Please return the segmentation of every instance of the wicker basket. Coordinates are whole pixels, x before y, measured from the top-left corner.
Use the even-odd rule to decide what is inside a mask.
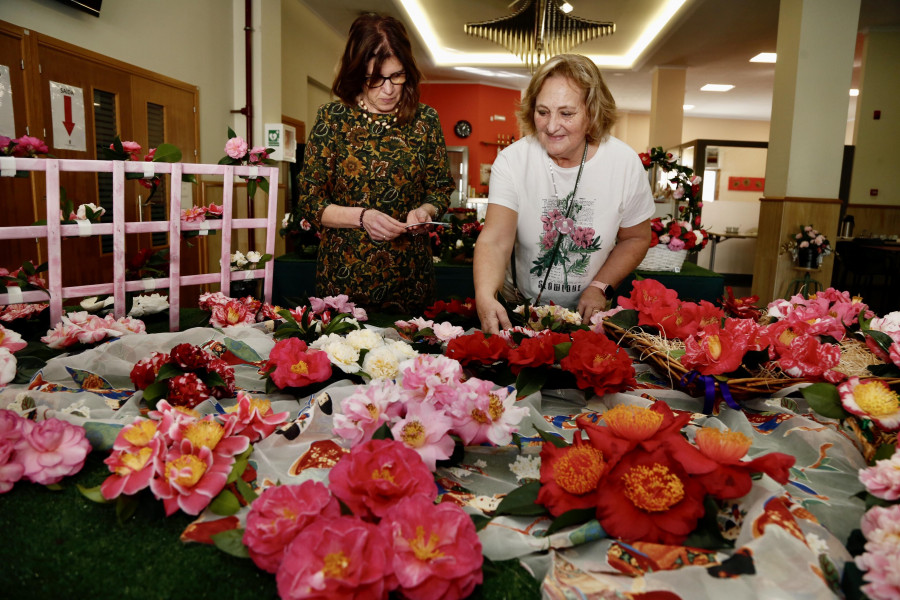
[[[668,249],[665,245],[660,244],[650,248],[647,253],[642,262],[638,265],[637,270],[652,271],[664,271],[679,272],[688,252],[684,250],[673,251]]]

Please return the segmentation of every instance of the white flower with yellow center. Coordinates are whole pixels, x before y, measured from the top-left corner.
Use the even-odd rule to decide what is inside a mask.
[[[870,419],[876,423],[879,427],[888,431],[894,431],[900,429],[900,398],[897,393],[891,390],[883,381],[874,379],[863,380],[858,377],[851,377],[837,387],[843,407],[849,412],[855,415]]]
[[[378,333],[371,329],[360,329],[346,333],[346,342],[359,350],[366,349],[373,349],[384,345],[384,338]]]
[[[392,379],[397,377],[400,372],[399,368],[400,362],[397,358],[392,349],[386,346],[382,346],[372,349],[365,355],[361,369],[373,379]]]
[[[360,354],[359,350],[346,342],[338,336],[338,340],[329,342],[319,348],[327,354],[331,363],[339,368],[344,372],[350,374],[359,372],[360,368],[359,360]]]

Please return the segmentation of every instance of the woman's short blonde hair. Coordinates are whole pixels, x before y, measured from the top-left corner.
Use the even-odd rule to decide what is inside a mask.
[[[601,140],[607,135],[617,119],[617,115],[615,102],[596,65],[585,56],[573,54],[560,54],[549,59],[539,67],[533,76],[516,112],[520,127],[525,135],[534,135],[536,131],[534,120],[535,105],[537,97],[547,79],[552,76],[563,75],[584,92],[584,100],[587,108],[589,125],[586,136],[589,143]]]

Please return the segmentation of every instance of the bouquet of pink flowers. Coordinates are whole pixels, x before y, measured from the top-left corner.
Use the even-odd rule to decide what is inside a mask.
[[[685,250],[697,252],[707,245],[709,238],[708,233],[704,228],[694,226],[688,221],[670,219],[665,221],[658,217],[651,220],[651,248],[661,244],[673,251]]]

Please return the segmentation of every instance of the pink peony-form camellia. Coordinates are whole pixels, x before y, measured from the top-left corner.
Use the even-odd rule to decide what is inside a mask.
[[[23,465],[24,469],[23,476],[33,482],[44,485],[57,483],[64,477],[79,473],[92,447],[86,437],[84,428],[58,419],[52,418],[35,424],[25,431],[15,447],[15,461]]]
[[[358,599],[374,600],[387,599],[389,592],[397,585],[392,573],[392,553],[389,543],[376,526],[354,517],[342,516],[332,519],[319,519],[299,533],[287,548],[276,576],[279,595],[282,600],[316,599],[327,600]]]
[[[874,465],[859,471],[859,478],[868,492],[877,497],[885,500],[894,501],[900,499],[900,453],[896,452],[890,458],[876,461]]]
[[[480,542],[473,523],[468,515],[457,505],[450,503],[435,504],[422,497],[411,497],[399,501],[385,516],[379,526],[393,546],[393,570],[404,598],[411,600],[455,600],[468,597],[477,585],[482,582],[482,567],[483,559]]]
[[[432,501],[437,497],[437,488],[432,474],[422,460],[418,453],[399,442],[392,440],[370,440],[357,446],[339,460],[329,473],[330,491],[356,514],[365,518],[380,517],[402,497],[421,495]]]
[[[870,600],[888,600],[900,597],[900,546],[897,541],[900,537],[900,505],[895,504],[887,507],[875,506],[865,513],[862,518],[860,528],[866,540],[865,552],[855,558],[856,566],[864,572],[863,579],[867,583],[860,588]]]
[[[13,459],[15,443],[0,436],[0,493],[5,493],[12,489],[13,485],[22,478],[24,470],[24,466]]]
[[[248,144],[241,136],[231,137],[226,143],[225,148],[226,154],[233,159],[240,160],[248,153]]]
[[[299,485],[282,485],[270,487],[263,491],[250,507],[243,536],[243,543],[248,549],[251,558],[258,567],[271,573],[276,573],[281,563],[286,548],[298,533],[317,520],[330,520],[340,517],[340,507],[338,502],[328,491],[324,484],[312,481],[306,481]]]
[[[435,471],[437,460],[445,460],[451,457],[455,443],[449,433],[453,425],[453,420],[442,411],[429,404],[412,402],[407,405],[406,415],[391,426],[391,431],[394,439],[400,441],[418,453],[430,471]]]

